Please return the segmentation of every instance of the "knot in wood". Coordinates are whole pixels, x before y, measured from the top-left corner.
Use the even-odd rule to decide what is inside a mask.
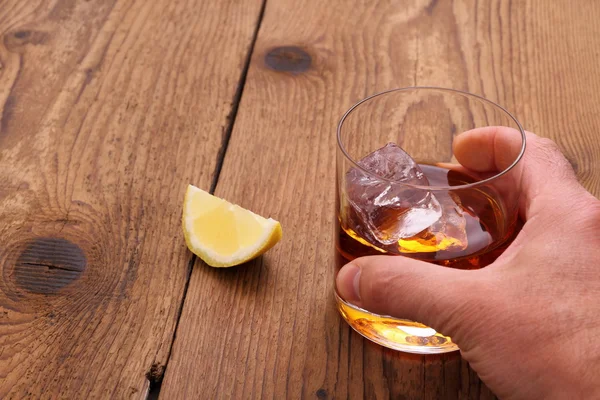
[[[22,40],[26,39],[31,36],[31,32],[29,31],[17,31],[13,33],[13,34],[16,39],[20,39]]]
[[[311,56],[301,48],[293,46],[276,47],[268,52],[265,57],[265,63],[270,68],[277,71],[292,72],[299,73],[308,70],[312,61]]]
[[[6,34],[4,37],[4,44],[8,51],[17,51],[24,46],[29,44],[36,45],[42,45],[46,43],[48,39],[48,34],[42,31],[28,30],[18,30]]]
[[[80,277],[85,269],[87,263],[85,255],[79,246],[67,240],[59,238],[37,238],[29,243],[18,257],[14,269],[14,277],[18,286],[30,292],[40,294],[52,294],[57,292],[62,288]]]

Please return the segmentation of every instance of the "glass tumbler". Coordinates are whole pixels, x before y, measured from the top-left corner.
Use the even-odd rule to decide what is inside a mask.
[[[479,96],[451,89],[428,87],[410,87],[378,93],[359,102],[344,114],[337,129],[336,178],[336,270],[355,258],[371,255],[405,256],[451,268],[478,269],[492,263],[512,241],[520,228],[518,213],[523,156],[525,148],[525,133],[519,122],[507,111],[498,105]],[[441,353],[458,350],[450,337],[416,321],[409,321],[398,316],[378,315],[347,302],[336,293],[337,306],[343,318],[361,335],[388,348],[419,354]],[[472,171],[459,164],[453,152],[453,143],[457,136],[469,130],[471,135],[499,130],[508,135],[514,135],[514,146],[501,155],[505,169],[489,171]]]

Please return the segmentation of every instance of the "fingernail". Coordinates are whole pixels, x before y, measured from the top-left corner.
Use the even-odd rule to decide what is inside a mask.
[[[342,268],[338,273],[336,281],[336,284],[339,295],[345,300],[351,303],[354,303],[361,300],[360,295],[359,286],[361,270],[356,264],[350,263]]]

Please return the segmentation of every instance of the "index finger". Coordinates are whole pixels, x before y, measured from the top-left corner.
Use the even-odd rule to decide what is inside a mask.
[[[508,180],[512,190],[521,190],[520,212],[528,219],[547,205],[555,205],[560,202],[560,194],[572,188],[578,187],[576,177],[569,163],[559,150],[555,143],[548,139],[542,138],[530,132],[526,132],[527,149],[516,170],[506,174],[504,180]],[[510,167],[517,158],[522,148],[522,137],[520,132],[514,128],[493,126],[470,130],[459,135],[454,139],[453,146],[454,154],[459,163],[468,169],[479,172],[503,171]]]

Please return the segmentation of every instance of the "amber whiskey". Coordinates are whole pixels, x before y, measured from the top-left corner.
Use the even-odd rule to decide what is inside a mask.
[[[338,269],[355,258],[370,255],[402,255],[453,268],[464,269],[476,269],[484,267],[493,262],[513,240],[518,228],[518,221],[506,221],[505,215],[506,211],[501,201],[502,196],[491,187],[450,191],[454,201],[461,207],[464,218],[463,226],[467,241],[460,246],[449,246],[432,232],[427,229],[411,237],[402,239],[392,245],[382,246],[370,239],[359,222],[356,214],[348,205],[338,216],[336,243],[336,261]],[[408,352],[415,346],[420,347],[419,353],[429,352],[437,353],[455,350],[456,347],[449,338],[420,323],[373,314],[345,302],[336,295],[340,312],[350,325],[362,335],[387,346]],[[436,166],[420,164],[420,167],[432,186],[457,186],[476,182],[475,178],[455,170],[450,170]],[[396,215],[382,215],[380,220],[393,219]],[[392,209],[389,213],[398,212]]]

